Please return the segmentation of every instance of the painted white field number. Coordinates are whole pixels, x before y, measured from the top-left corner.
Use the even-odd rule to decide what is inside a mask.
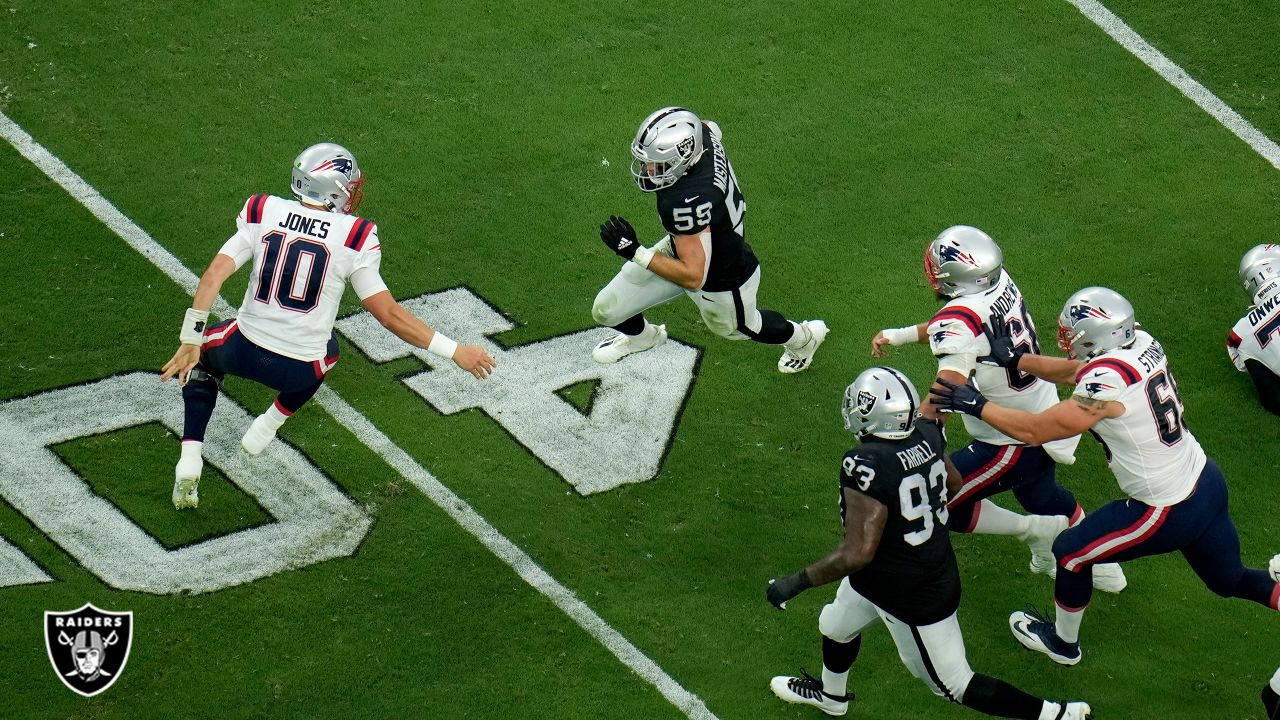
[[[213,416],[204,445],[205,463],[217,466],[229,480],[254,497],[276,521],[170,550],[97,493],[49,448],[58,443],[157,421],[176,433],[182,432],[183,403],[172,385],[160,386],[154,373],[140,372],[0,403],[0,496],[91,572],[112,588],[162,594],[212,591],[353,553],[371,526],[371,519],[299,452],[284,442],[273,442],[261,456],[251,457],[239,450],[239,438],[253,418],[225,396]],[[0,587],[50,581],[49,577],[26,556],[0,537]],[[135,482],[155,484],[157,497],[167,504],[172,477],[136,477]]]

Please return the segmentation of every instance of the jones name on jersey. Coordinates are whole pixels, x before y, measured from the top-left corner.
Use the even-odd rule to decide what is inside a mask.
[[[697,235],[709,229],[711,243],[703,245],[708,257],[705,281],[701,289],[711,292],[731,291],[739,288],[754,272],[759,264],[745,237],[746,203],[724,149],[719,132],[704,124],[702,128],[704,151],[702,158],[678,181],[657,191],[656,201],[660,220],[665,230],[672,235]]]
[[[945,441],[940,424],[920,419],[911,435],[899,441],[871,438],[847,453],[841,465],[841,487],[868,495],[887,507],[888,512],[880,544],[871,563],[847,578],[853,588],[877,606],[901,620],[914,625],[932,624],[951,615],[959,607],[960,585],[956,560],[947,532],[947,473],[943,455]],[[841,493],[841,517],[845,509]]]

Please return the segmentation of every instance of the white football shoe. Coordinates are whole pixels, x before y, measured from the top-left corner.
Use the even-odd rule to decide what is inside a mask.
[[[778,676],[771,679],[770,687],[776,696],[789,703],[813,706],[832,716],[843,716],[847,712],[849,695],[836,696],[825,693],[820,679],[814,677],[802,668],[802,677]]]
[[[1009,617],[1010,629],[1015,638],[1025,647],[1042,653],[1061,665],[1073,666],[1080,661],[1082,654],[1078,643],[1069,643],[1058,636],[1053,621],[1035,611],[1017,611]]]
[[[274,438],[277,431],[269,428],[270,419],[264,414],[256,417],[242,438],[241,445],[243,450],[249,454],[255,456],[261,453]]]
[[[595,362],[602,364],[612,364],[631,354],[651,349],[665,343],[668,338],[668,334],[665,325],[650,325],[640,334],[635,336],[619,333],[599,343],[592,352],[592,357]]]
[[[1090,720],[1093,716],[1091,708],[1088,703],[1082,702],[1071,702],[1066,704],[1064,711],[1060,717],[1064,720]]]
[[[1272,579],[1277,582],[1280,582],[1280,554],[1278,554],[1270,560],[1269,567],[1269,573]]]
[[[818,348],[824,341],[829,329],[823,320],[808,320],[801,323],[801,328],[806,334],[807,340],[795,350],[784,346],[784,352],[778,363],[778,369],[780,373],[791,374],[801,372],[809,367]]]
[[[1056,576],[1056,560],[1052,550],[1052,546],[1058,535],[1070,525],[1069,518],[1061,515],[1049,516],[1031,514],[1028,518],[1029,528],[1024,540],[1031,550],[1030,570],[1034,573],[1044,574],[1052,577]]]
[[[197,456],[193,459],[180,459],[175,468],[175,481],[172,493],[172,499],[175,509],[198,508],[198,486],[203,464],[202,457]]]

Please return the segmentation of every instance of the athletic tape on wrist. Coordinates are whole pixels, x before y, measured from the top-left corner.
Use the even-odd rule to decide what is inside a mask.
[[[639,265],[643,268],[647,269],[654,255],[654,251],[644,246],[639,246],[637,249],[632,261]]]
[[[435,331],[427,349],[431,353],[446,359],[452,359],[459,344],[438,331]]]
[[[896,346],[918,342],[918,332],[916,326],[908,326],[899,328],[882,330],[882,333],[892,346]]]
[[[179,336],[180,342],[186,344],[202,345],[206,323],[210,314],[208,310],[202,311],[192,308],[188,308],[185,313]]]

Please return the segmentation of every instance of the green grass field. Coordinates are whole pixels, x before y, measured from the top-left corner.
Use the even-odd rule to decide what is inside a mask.
[[[1227,475],[1246,562],[1258,567],[1280,549],[1276,494],[1278,428],[1224,354],[1222,339],[1248,303],[1235,278],[1239,255],[1280,232],[1280,174],[1269,164],[1062,0],[962,3],[554,3],[188,4],[9,0],[0,4],[0,109],[197,274],[227,238],[245,197],[263,191],[285,196],[291,158],[312,141],[337,140],[355,151],[368,178],[363,215],[379,222],[387,284],[403,299],[465,285],[516,325],[492,339],[509,348],[589,329],[591,300],[619,265],[595,237],[610,212],[628,216],[646,239],[660,235],[651,200],[631,183],[627,146],[638,122],[657,106],[683,104],[719,122],[749,205],[749,239],[763,262],[761,306],[827,321],[833,332],[808,373],[779,376],[772,349],[714,338],[683,299],[650,314],[702,355],[658,477],[585,497],[484,411],[443,414],[402,383],[420,361],[373,362],[348,339],[328,385],[721,718],[818,718],[817,712],[781,704],[766,688],[770,676],[820,666],[816,615],[834,590],[812,590],[779,614],[762,598],[768,577],[800,568],[837,543],[836,468],[851,440],[839,424],[840,391],[866,365],[873,333],[925,319],[937,308],[919,269],[923,244],[951,223],[978,224],[1000,242],[1047,345],[1063,299],[1082,285],[1110,285],[1132,299],[1142,324],[1166,345],[1195,434]],[[0,532],[53,580],[0,589],[0,718],[678,718],[684,715],[321,408],[309,405],[280,434],[373,522],[354,553],[208,593],[157,594],[113,589],[4,497]],[[1088,699],[1100,718],[1261,718],[1257,693],[1280,661],[1278,619],[1260,607],[1212,596],[1177,555],[1129,564],[1130,588],[1120,596],[1095,595],[1082,632],[1085,661],[1070,670],[1021,650],[1006,627],[1011,610],[1052,603],[1050,581],[1027,573],[1025,548],[1001,538],[955,536],[966,591],[960,617],[972,665],[1040,695]],[[0,402],[162,366],[188,295],[12,148],[1,143]],[[1236,0],[1189,9],[1150,0],[1115,0],[1111,9],[1271,138],[1280,137],[1280,16],[1273,3]],[[263,503],[210,469],[198,512],[175,512],[169,498],[178,439],[156,422],[54,444],[49,450],[164,547],[175,548],[273,520]],[[43,612],[84,605],[135,612],[133,650],[118,683],[91,700],[70,693],[54,676],[43,646]],[[909,676],[885,632],[869,635],[850,684],[859,696],[849,716],[884,719],[976,717],[935,698]],[[1095,441],[1084,439],[1078,463],[1058,474],[1089,509],[1120,496]],[[923,386],[936,366],[924,347],[896,348],[889,360]],[[230,381],[224,391],[253,415],[271,402],[266,389]],[[237,306],[248,274],[241,271],[223,292]],[[8,487],[40,481],[19,471]],[[176,388],[155,387],[178,408]]]

